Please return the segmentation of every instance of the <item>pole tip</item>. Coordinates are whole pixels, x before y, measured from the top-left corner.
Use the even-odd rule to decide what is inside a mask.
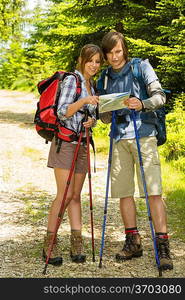
[[[102,261],[100,261],[99,264],[99,268],[102,268]]]
[[[159,277],[162,277],[162,271],[160,267],[159,270]]]
[[[46,275],[47,265],[48,264],[46,264],[43,271],[43,274]]]

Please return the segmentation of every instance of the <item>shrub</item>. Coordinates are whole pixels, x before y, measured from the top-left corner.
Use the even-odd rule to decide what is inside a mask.
[[[167,124],[167,142],[161,147],[160,152],[165,158],[167,160],[175,160],[182,161],[182,158],[185,157],[185,111],[183,105],[185,98],[183,94],[180,94],[175,100],[174,104],[173,111],[167,114],[166,118]]]
[[[100,137],[104,138],[108,137],[110,129],[110,124],[106,124],[102,123],[99,119],[97,122],[97,124],[95,128],[93,128],[93,135],[96,137]]]

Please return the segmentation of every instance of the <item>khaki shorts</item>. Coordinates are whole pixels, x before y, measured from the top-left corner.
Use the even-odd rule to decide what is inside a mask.
[[[51,144],[50,150],[49,153],[47,166],[51,168],[58,168],[70,170],[74,156],[75,149],[77,145],[77,144],[70,143],[68,142],[62,141],[61,147],[59,153],[56,153],[57,146],[55,144],[55,138],[54,138]],[[80,145],[80,146],[75,166],[74,172],[77,173],[86,173],[87,171],[87,148],[82,145]]]
[[[122,198],[126,197],[135,196],[136,189],[135,186],[135,180],[134,175],[137,174],[137,180],[139,192],[139,197],[145,196],[143,186],[137,148],[136,141],[135,139],[131,139],[127,140],[125,139],[113,144],[113,149],[111,171],[111,197],[116,198]],[[145,137],[140,139],[140,145],[145,177],[148,195],[162,195],[161,169],[159,155],[157,147],[157,142],[156,137]]]

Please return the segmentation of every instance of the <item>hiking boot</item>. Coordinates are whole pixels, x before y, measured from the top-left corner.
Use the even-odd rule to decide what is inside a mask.
[[[173,268],[173,264],[172,260],[170,256],[169,242],[168,239],[160,238],[156,238],[156,241],[158,253],[160,264],[160,269],[163,270],[172,270]]]
[[[71,249],[70,254],[72,261],[77,263],[81,263],[85,262],[86,258],[86,256],[87,255],[83,254],[83,244],[81,232],[80,230],[72,230],[71,233]]]
[[[57,247],[57,240],[56,237],[53,245],[53,249],[52,249],[48,263],[56,266],[61,265],[63,261],[62,257]],[[43,260],[46,261],[48,253],[49,248],[51,244],[53,236],[53,233],[47,233],[47,234],[44,238],[43,256]]]
[[[138,233],[136,234],[129,233],[127,234],[126,235],[126,239],[123,248],[120,252],[116,254],[116,259],[119,260],[128,260],[133,258],[134,257],[138,257],[142,256],[143,252],[141,241],[141,238],[139,234]]]

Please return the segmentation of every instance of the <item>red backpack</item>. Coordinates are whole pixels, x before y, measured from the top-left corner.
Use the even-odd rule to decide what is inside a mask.
[[[56,139],[63,140],[69,142],[74,141],[78,139],[76,132],[69,129],[62,125],[57,115],[57,107],[60,94],[60,82],[63,81],[66,76],[71,75],[75,76],[77,85],[75,102],[81,94],[81,80],[79,76],[75,73],[63,71],[57,71],[50,77],[46,79],[39,82],[37,86],[40,94],[40,98],[37,104],[37,109],[35,114],[34,121],[37,133],[46,140],[46,144],[47,142],[52,140],[55,135]]]

